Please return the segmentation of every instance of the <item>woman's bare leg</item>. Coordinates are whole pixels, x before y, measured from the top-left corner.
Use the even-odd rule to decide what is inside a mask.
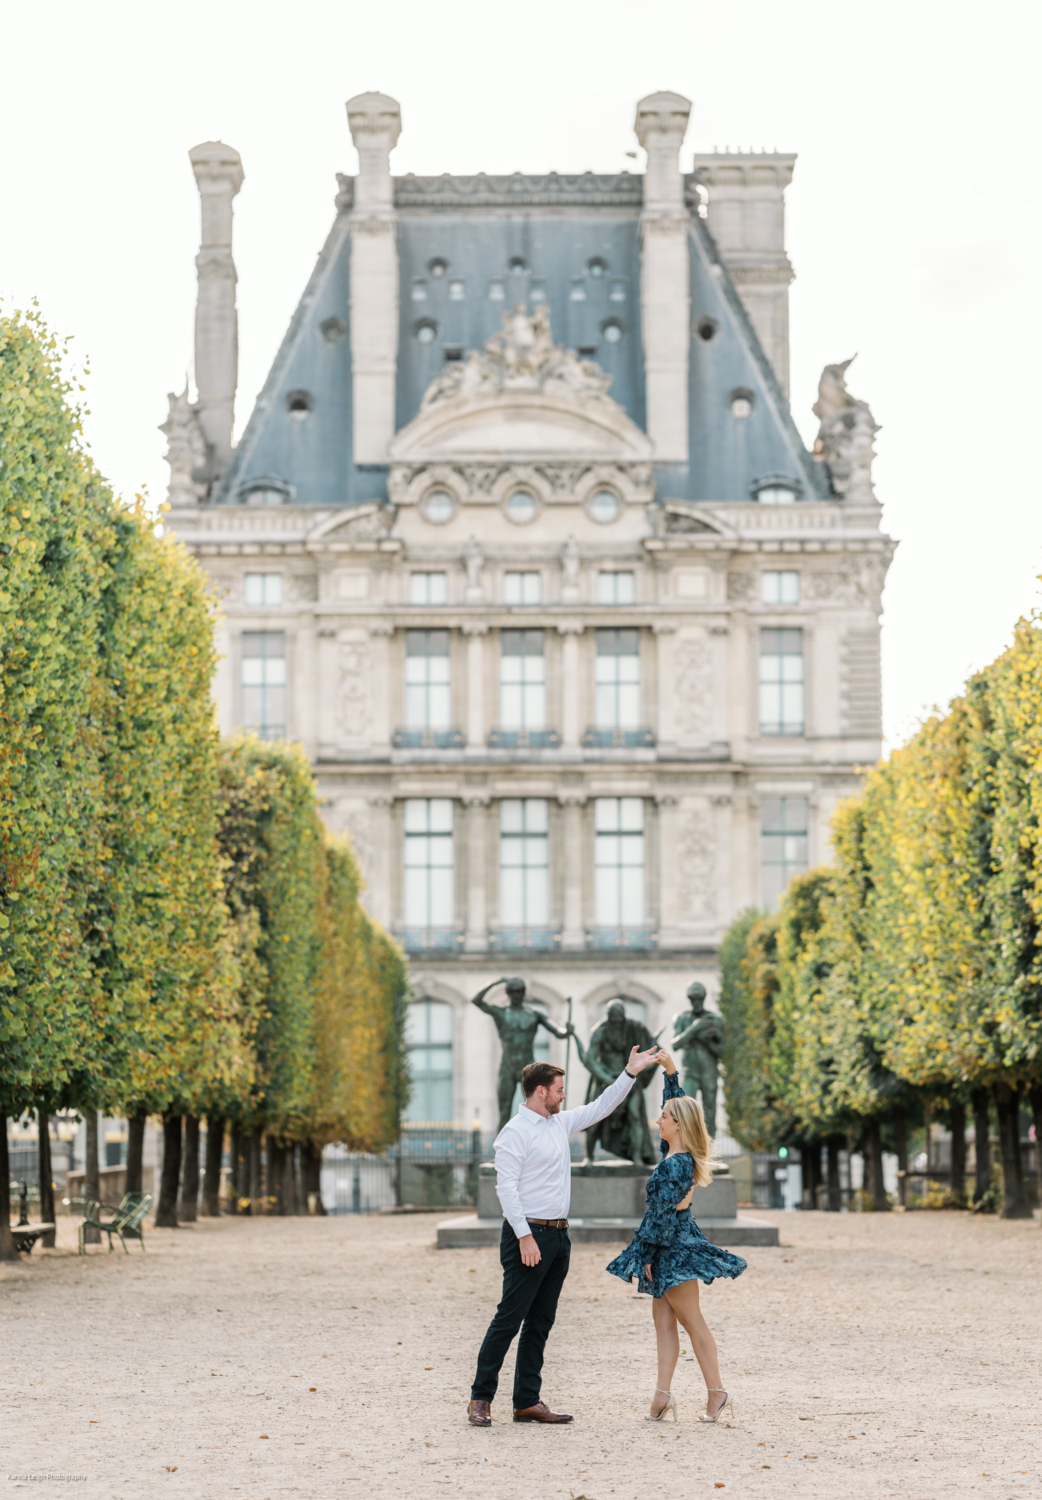
[[[680,1345],[677,1318],[672,1308],[664,1298],[654,1298],[652,1304],[653,1317],[656,1335],[658,1370],[657,1375],[658,1388],[652,1398],[650,1414],[656,1417],[668,1403],[668,1396],[663,1393],[671,1392],[671,1382],[679,1356]]]
[[[665,1294],[665,1299],[691,1339],[693,1349],[707,1386],[707,1415],[714,1416],[723,1407],[722,1383],[719,1368],[717,1346],[701,1312],[699,1301],[699,1281],[693,1280],[669,1289]]]

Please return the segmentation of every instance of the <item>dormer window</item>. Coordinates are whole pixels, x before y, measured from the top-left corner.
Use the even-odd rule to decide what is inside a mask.
[[[608,273],[608,266],[605,260],[599,257],[594,257],[587,264],[587,269],[590,276],[596,278],[602,278]]]
[[[292,486],[280,478],[269,475],[262,475],[247,480],[237,490],[237,499],[240,504],[277,506],[292,503],[294,492]]]
[[[623,324],[617,319],[613,318],[605,321],[601,326],[602,335],[606,343],[610,345],[616,345],[622,341],[624,334]]]
[[[452,279],[449,284],[449,300],[460,301],[465,300],[465,282],[461,279]]]
[[[448,268],[448,263],[444,258],[436,257],[429,262],[428,267],[429,274],[435,278],[442,278],[447,274]]]
[[[731,415],[735,420],[742,421],[747,420],[752,414],[754,407],[754,397],[750,391],[743,389],[738,389],[731,392],[728,398],[728,404]]]
[[[411,287],[411,299],[415,302],[419,302],[427,300],[427,294],[426,281],[420,277],[413,280]]]
[[[314,405],[314,399],[309,392],[301,390],[292,391],[286,398],[285,405],[290,418],[301,423],[309,417]]]
[[[772,505],[791,504],[800,498],[802,491],[799,481],[784,475],[772,474],[755,481],[750,490],[752,497],[761,504]]]
[[[438,331],[438,324],[428,319],[416,323],[414,331],[417,341],[422,345],[430,345],[435,341]]]
[[[516,256],[511,258],[508,264],[508,268],[511,273],[515,275],[523,274],[529,269],[527,261],[522,256]]]
[[[489,299],[499,301],[504,300],[505,296],[504,281],[500,278],[495,278],[491,280],[489,288]]]

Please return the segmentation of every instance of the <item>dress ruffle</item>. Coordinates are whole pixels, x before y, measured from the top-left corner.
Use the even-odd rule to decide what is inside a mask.
[[[695,1279],[710,1284],[718,1277],[735,1278],[747,1268],[747,1261],[711,1243],[698,1227],[689,1208],[678,1211],[676,1205],[686,1197],[694,1182],[694,1162],[686,1151],[667,1156],[668,1144],[661,1142],[663,1157],[647,1183],[647,1209],[635,1236],[623,1252],[606,1266],[607,1271],[629,1282],[636,1278],[638,1291],[658,1298],[671,1288]],[[685,1094],[674,1075],[665,1074],[663,1102]],[[646,1264],[651,1265],[652,1275],[650,1282],[643,1271]]]

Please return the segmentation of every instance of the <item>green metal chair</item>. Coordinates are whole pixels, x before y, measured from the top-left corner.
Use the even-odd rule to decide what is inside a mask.
[[[102,1203],[91,1200],[87,1201],[85,1215],[79,1226],[78,1232],[79,1254],[85,1254],[85,1231],[92,1226],[108,1236],[108,1248],[112,1251],[112,1235],[117,1235],[125,1252],[129,1254],[125,1240],[129,1238],[139,1240],[144,1252],[143,1221],[154,1201],[153,1195],[149,1193],[127,1193],[116,1210],[108,1210]],[[112,1212],[112,1217],[106,1220],[101,1217],[104,1212]]]

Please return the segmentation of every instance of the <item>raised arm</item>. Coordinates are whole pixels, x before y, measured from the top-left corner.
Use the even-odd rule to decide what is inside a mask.
[[[542,1026],[558,1039],[566,1040],[568,1036],[574,1033],[574,1026],[569,1022],[564,1029],[560,1029],[543,1014],[537,1012],[538,1018],[538,1024]]]
[[[577,1034],[574,1037],[581,1063],[592,1076],[605,1085],[614,1083],[614,1075],[602,1065],[592,1052],[584,1048]]]
[[[490,990],[500,984],[505,983],[505,979],[501,977],[487,986],[471,999],[471,1003],[478,1008],[495,1019],[502,1008],[493,1006],[487,1003],[484,998]]]

